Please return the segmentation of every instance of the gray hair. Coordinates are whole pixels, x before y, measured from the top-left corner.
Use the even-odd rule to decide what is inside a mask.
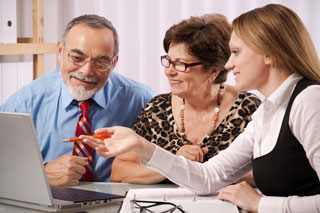
[[[118,34],[115,28],[111,22],[105,18],[104,17],[92,14],[88,15],[83,15],[75,18],[70,21],[67,25],[62,35],[62,39],[61,40],[63,45],[65,45],[65,40],[67,35],[71,29],[73,27],[78,24],[84,24],[96,29],[108,28],[109,29],[113,32],[114,36],[115,49],[114,50],[113,57],[118,55],[119,51],[119,39]]]

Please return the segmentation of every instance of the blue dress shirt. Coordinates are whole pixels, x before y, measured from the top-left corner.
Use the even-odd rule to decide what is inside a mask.
[[[30,113],[32,116],[44,162],[48,162],[55,159],[64,154],[72,154],[73,143],[64,143],[60,140],[67,138],[75,137],[75,130],[77,122],[81,113],[81,109],[73,100],[61,78],[59,69],[56,71],[46,74],[27,85],[18,91],[13,95],[0,107],[0,111]],[[152,89],[140,83],[136,82],[121,75],[113,72],[111,73],[105,86],[92,97],[94,101],[91,105],[88,111],[88,116],[91,121],[93,130],[100,128],[120,125],[121,126],[132,127],[137,117],[143,108],[155,94]],[[99,156],[94,152],[93,162],[94,166],[93,181],[110,181],[111,166],[113,158],[106,159]]]

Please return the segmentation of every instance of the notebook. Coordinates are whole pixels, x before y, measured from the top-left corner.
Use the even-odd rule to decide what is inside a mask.
[[[105,193],[84,190],[65,187],[50,187],[45,170],[41,153],[33,124],[32,118],[30,114],[16,113],[0,112],[0,141],[1,146],[0,151],[0,203],[2,203],[46,211],[54,212],[68,209],[77,209],[82,207],[97,206],[112,202],[119,202],[123,200],[123,196]],[[59,197],[60,194],[64,197]]]
[[[120,213],[135,212],[140,212],[142,206],[147,207],[148,210],[156,212],[171,212],[171,210],[176,210],[172,212],[179,212],[176,208],[178,207],[186,212],[193,212],[210,213],[214,212],[233,213],[239,213],[238,207],[230,202],[218,200],[217,197],[217,193],[205,196],[201,196],[185,188],[147,188],[143,189],[130,189],[127,194],[121,206]]]

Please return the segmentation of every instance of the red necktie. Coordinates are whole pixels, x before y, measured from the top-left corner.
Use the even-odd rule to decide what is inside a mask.
[[[89,146],[88,145],[81,142],[75,142],[74,145],[72,155],[74,155],[88,158],[88,163],[85,167],[86,171],[83,175],[82,179],[79,181],[92,181],[93,165],[92,161],[93,159],[93,149]],[[76,130],[75,134],[77,137],[81,135],[91,135],[92,133],[92,129],[90,121],[88,118],[88,114],[87,111],[92,103],[92,99],[91,99],[84,101],[80,106],[82,113],[79,118],[76,128]]]

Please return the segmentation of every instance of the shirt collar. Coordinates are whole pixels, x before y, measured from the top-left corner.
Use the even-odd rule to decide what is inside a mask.
[[[61,95],[62,105],[64,109],[66,109],[70,106],[71,106],[73,102],[73,98],[70,94],[65,84],[63,82],[62,84],[62,88]],[[96,93],[94,95],[92,98],[99,106],[105,109],[107,106],[107,102],[106,100],[105,89],[103,88]],[[107,83],[108,85],[108,82]]]
[[[99,106],[105,109],[107,108],[107,104],[105,90],[106,92],[105,88],[108,84],[108,81],[106,85],[106,86],[98,91],[97,94],[96,92],[92,98]]]
[[[297,73],[293,73],[270,95],[266,100],[266,101],[271,102],[273,106],[277,108],[281,105],[282,105],[285,100],[290,98],[293,91],[297,82],[303,78],[304,77]]]
[[[68,90],[65,84],[62,81],[62,85],[61,89],[62,87],[61,95],[62,105],[64,109],[65,109],[72,104],[73,100],[73,98],[68,91]]]

